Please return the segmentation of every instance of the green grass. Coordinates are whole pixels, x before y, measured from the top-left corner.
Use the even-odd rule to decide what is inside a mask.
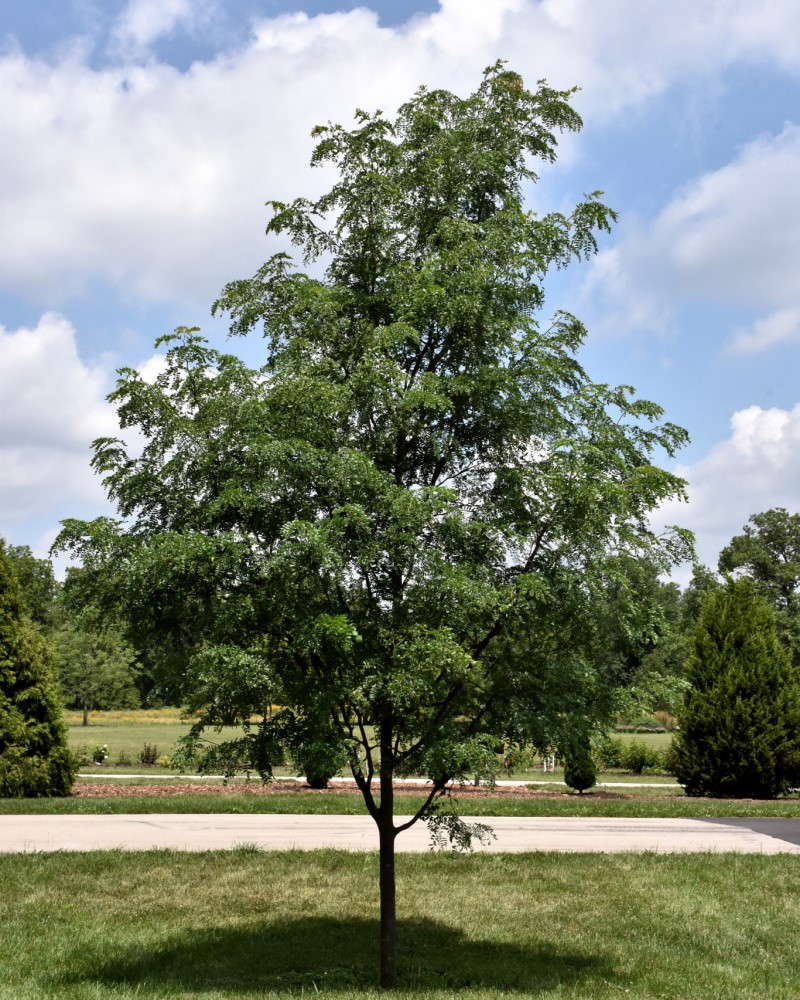
[[[362,814],[366,811],[361,796],[356,793],[309,792],[303,793],[247,794],[243,792],[222,795],[188,794],[177,796],[145,795],[99,798],[34,799],[0,799],[0,815],[23,814],[200,813],[274,813],[344,815]],[[767,816],[800,817],[800,800],[797,796],[775,801],[712,800],[679,796],[647,796],[640,794],[616,798],[603,798],[587,794],[558,798],[459,798],[459,811],[465,815],[490,816],[525,816],[692,817],[750,817]],[[409,814],[422,804],[422,797],[403,796],[396,799],[396,814]]]
[[[399,1000],[493,1000],[513,993],[543,998],[671,1000],[789,1000],[800,995],[800,877],[795,858],[727,855],[406,855],[398,857]],[[377,1000],[378,925],[376,855],[334,852],[270,853],[244,850],[193,855],[165,852],[16,855],[0,857],[0,969],[0,1000],[96,1000],[190,998],[194,1000],[237,1000],[298,995]]]
[[[673,734],[668,732],[658,733],[642,733],[620,732],[612,732],[611,735],[627,742],[640,742],[660,750],[666,749],[672,743]]]
[[[139,754],[145,743],[157,746],[159,755],[171,757],[177,748],[177,741],[188,732],[189,722],[183,719],[179,710],[173,709],[145,710],[99,711],[89,714],[89,726],[82,726],[82,713],[74,711],[65,712],[70,746],[76,750],[80,747],[108,746],[108,764],[100,768],[89,764],[82,765],[83,772],[142,773],[143,767],[139,762]],[[508,775],[501,773],[498,777],[508,776],[518,780],[563,780],[563,769],[544,773],[540,765],[523,769],[516,769]],[[669,744],[672,735],[667,733],[643,734],[617,733],[624,741],[636,740],[662,749]],[[608,772],[599,780],[627,781],[674,782],[672,777],[656,775],[638,776],[615,772]],[[218,742],[240,736],[240,728],[230,727],[219,732],[209,731],[207,736],[210,741]],[[151,769],[154,774],[178,774],[178,770],[159,766]],[[277,775],[294,773],[292,767],[275,767]],[[121,753],[131,760],[130,766],[116,764]]]

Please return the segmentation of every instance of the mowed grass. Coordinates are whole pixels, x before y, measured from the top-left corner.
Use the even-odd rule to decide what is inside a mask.
[[[144,710],[98,711],[90,713],[88,726],[82,726],[82,713],[78,711],[65,711],[70,746],[75,750],[81,747],[90,749],[96,745],[108,747],[108,759],[106,765],[99,767],[89,764],[82,765],[82,771],[102,774],[105,770],[120,773],[141,773],[144,767],[139,761],[139,755],[146,743],[157,748],[158,756],[171,757],[178,747],[178,740],[189,732],[190,723],[177,708]],[[544,772],[540,763],[528,768],[518,768],[506,775],[502,772],[499,777],[512,777],[518,780],[546,780],[563,781],[563,768]],[[634,740],[662,749],[668,746],[672,738],[670,733],[617,733],[625,742]],[[655,775],[640,776],[608,771],[598,780],[621,781],[640,781],[673,783],[674,777]],[[210,742],[219,742],[241,736],[241,728],[227,727],[218,732],[210,729],[205,735]],[[178,769],[158,766],[146,768],[148,772],[159,774],[178,774]],[[291,767],[275,767],[275,774],[292,774],[295,770]],[[118,761],[121,754],[132,763],[120,765]]]
[[[108,752],[107,768],[94,768],[90,765],[84,765],[83,770],[92,770],[139,771],[143,769],[138,757],[146,743],[157,748],[159,756],[171,757],[178,748],[178,740],[188,734],[191,723],[183,717],[179,709],[167,709],[153,710],[105,711],[90,713],[88,726],[82,726],[82,713],[73,711],[66,712],[65,717],[68,727],[69,744],[75,750],[81,747],[107,746]],[[225,728],[219,733],[209,730],[208,739],[217,742],[242,735],[240,728]],[[126,756],[132,762],[128,767],[116,764],[120,755]],[[171,769],[158,767],[154,773],[170,773]]]
[[[800,876],[795,858],[730,855],[405,855],[398,857],[399,998],[422,1000],[489,1000],[514,994],[542,997],[708,1000],[789,1000],[800,995]],[[377,856],[330,851],[263,853],[247,849],[192,855],[166,852],[16,855],[0,857],[0,962],[1,1000],[105,1000],[109,998],[232,1000],[298,995],[377,1000],[378,947]]]
[[[253,794],[234,790],[232,794],[198,794],[191,790],[179,795],[138,795],[82,798],[78,797],[43,799],[0,799],[0,815],[117,814],[175,813],[302,814],[349,815],[364,814],[366,810],[360,794],[307,791],[298,793]],[[800,797],[795,796],[773,801],[708,799],[671,795],[650,796],[634,794],[611,798],[589,794],[573,794],[559,798],[539,797],[456,797],[459,814],[474,816],[552,816],[685,818],[726,817],[800,817]],[[409,815],[423,804],[422,796],[402,795],[395,799],[396,815]]]

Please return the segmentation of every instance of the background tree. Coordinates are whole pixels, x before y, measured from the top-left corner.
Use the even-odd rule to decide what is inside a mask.
[[[6,553],[11,562],[21,590],[22,598],[28,612],[35,623],[44,627],[49,627],[58,588],[50,559],[36,558],[28,546],[7,545]]]
[[[0,540],[0,797],[69,796],[77,768],[73,757],[68,750],[66,732],[61,715],[61,707],[49,649],[27,613],[20,586],[4,543]]]
[[[94,462],[122,519],[66,523],[59,541],[117,583],[130,621],[166,636],[161,649],[185,670],[187,693],[209,692],[195,739],[234,708],[245,729],[241,738],[205,758],[255,766],[265,777],[286,746],[324,744],[350,768],[379,833],[382,985],[396,982],[395,838],[423,816],[440,825],[449,803],[441,795],[460,774],[493,771],[498,741],[550,747],[607,711],[606,681],[596,656],[616,553],[647,555],[659,567],[686,553],[685,535],[652,536],[647,515],[665,498],[683,495],[683,482],[651,462],[656,449],[672,455],[687,436],[629,388],[592,383],[575,358],[586,332],[575,318],[561,312],[543,329],[537,322],[546,271],[590,255],[614,214],[591,195],[571,213],[535,217],[522,205],[522,186],[537,179],[531,163],[555,159],[555,133],[581,126],[569,95],[541,84],[534,92],[498,63],[469,98],[423,89],[393,119],[360,111],[353,131],[332,125],[317,129],[313,165],[332,163],[339,177],[330,192],[314,202],[275,203],[269,232],[289,235],[307,261],[327,264],[320,277],[296,270],[287,254],[276,254],[250,279],[230,283],[214,308],[230,313],[234,335],[263,327],[267,345],[265,368],[252,371],[236,358],[212,350],[191,330],[169,337],[165,371],[151,385],[127,369],[113,394],[122,427],[137,427],[146,443],[137,455],[108,438],[96,443]],[[410,772],[431,778],[429,800],[409,821],[394,825],[393,778]],[[452,813],[450,831],[464,839]]]
[[[782,793],[800,776],[800,685],[789,658],[776,635],[774,611],[749,579],[740,579],[707,594],[692,635],[686,675],[691,687],[686,692],[680,731],[676,739],[677,775],[689,795],[712,795],[770,798]]]
[[[136,688],[137,664],[136,653],[117,628],[111,627],[101,630],[72,621],[63,621],[53,634],[52,641],[60,685],[65,704],[82,709],[84,726],[88,725],[89,712],[95,709],[112,709],[137,708],[140,704],[139,694]]]
[[[789,514],[785,508],[774,508],[765,512],[752,515],[742,534],[734,537],[722,551],[719,558],[719,568],[722,573],[742,572],[754,581],[758,589],[772,604],[775,610],[780,637],[790,652],[795,666],[800,666],[800,598],[797,593],[800,586],[800,514]]]
[[[618,714],[623,720],[633,723],[651,719],[654,712],[676,713],[685,687],[683,676],[684,644],[682,626],[682,596],[676,583],[662,581],[658,564],[646,558],[623,554],[608,563],[617,570],[608,582],[608,598],[603,613],[604,640],[600,654],[606,664],[606,673],[616,689]]]

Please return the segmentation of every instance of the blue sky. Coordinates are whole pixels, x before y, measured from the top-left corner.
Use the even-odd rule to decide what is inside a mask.
[[[62,518],[109,513],[100,485],[89,469],[90,440],[116,428],[105,400],[121,364],[157,370],[152,341],[178,324],[198,325],[222,344],[225,324],[209,319],[209,306],[226,281],[250,274],[273,249],[264,236],[266,199],[318,194],[330,178],[307,167],[312,125],[332,119],[347,125],[356,106],[392,111],[422,83],[466,93],[474,89],[485,66],[503,57],[530,82],[545,76],[556,87],[580,86],[575,101],[586,128],[561,144],[559,163],[545,169],[529,200],[538,209],[568,208],[585,192],[600,188],[621,219],[595,260],[552,279],[546,309],[567,308],[583,318],[591,332],[582,359],[595,380],[632,384],[692,434],[678,466],[689,482],[689,503],[659,512],[657,523],[677,522],[696,531],[700,559],[714,565],[719,550],[753,513],[778,505],[800,511],[800,281],[800,5],[787,0],[671,0],[408,0],[359,4],[337,0],[5,0],[0,10],[0,452],[0,535],[45,554]],[[229,344],[257,362],[260,344]]]

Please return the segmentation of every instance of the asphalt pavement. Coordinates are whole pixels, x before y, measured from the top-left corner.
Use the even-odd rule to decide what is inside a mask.
[[[355,851],[378,850],[377,827],[369,816],[255,814],[123,814],[115,815],[9,815],[0,817],[0,853],[63,851],[172,849],[182,851],[205,851],[251,845],[267,850],[334,848]],[[800,819],[648,819],[565,817],[463,817],[467,821],[490,825],[496,835],[486,848],[476,844],[477,851],[508,852],[550,851],[615,853],[629,851],[800,854]],[[431,848],[427,828],[420,822],[396,839],[398,852],[424,852]]]

